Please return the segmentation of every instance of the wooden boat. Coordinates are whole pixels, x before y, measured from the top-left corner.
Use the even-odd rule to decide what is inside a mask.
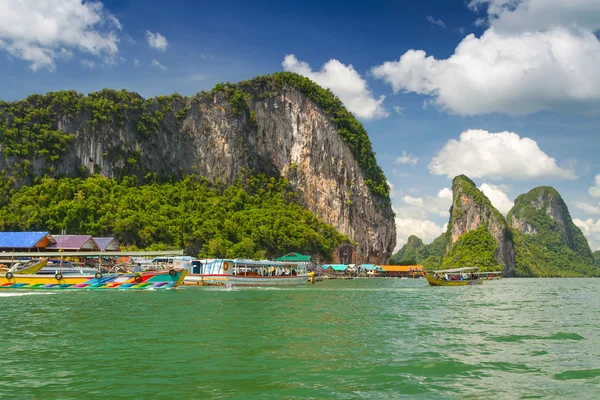
[[[459,268],[443,270],[433,271],[433,274],[427,273],[427,271],[424,272],[424,276],[430,285],[431,286],[455,286],[478,285],[482,285],[484,279],[472,273],[480,268],[472,267],[466,267],[464,268]]]
[[[33,289],[44,290],[67,289],[157,289],[163,290],[175,287],[181,284],[187,273],[187,270],[172,270],[154,271],[148,271],[136,273],[120,274],[103,274],[98,272],[94,275],[63,275],[59,272],[52,276],[30,274],[24,275],[0,276],[0,289]]]
[[[308,272],[306,263],[284,262],[264,260],[230,259],[209,259],[207,260],[195,260],[190,263],[190,273],[184,278],[184,284],[207,286],[217,285],[226,286],[285,286],[305,284],[309,281],[314,282],[314,273]]]

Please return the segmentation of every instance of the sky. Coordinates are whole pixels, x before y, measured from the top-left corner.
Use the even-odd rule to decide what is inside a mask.
[[[449,216],[452,177],[464,173],[474,181],[505,216],[517,196],[539,186],[553,186],[562,194],[576,225],[582,229],[593,250],[600,249],[600,141],[600,75],[596,71],[600,61],[600,0],[533,0],[311,1],[194,1],[114,0],[96,1],[70,0],[0,0],[0,99],[9,101],[22,99],[30,94],[69,89],[87,93],[107,87],[135,91],[146,97],[176,93],[187,95],[210,89],[218,82],[234,82],[283,70],[299,73],[332,90],[367,129],[379,162],[390,184],[398,234],[398,249],[412,233],[429,243],[443,232]]]

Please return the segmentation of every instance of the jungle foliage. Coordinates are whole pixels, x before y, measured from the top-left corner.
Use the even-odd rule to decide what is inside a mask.
[[[158,249],[185,248],[186,254],[204,257],[236,257],[257,258],[274,257],[293,251],[318,255],[327,261],[336,247],[349,239],[299,205],[296,194],[290,190],[287,180],[254,175],[241,177],[230,187],[190,175],[179,182],[138,185],[136,179],[130,177],[119,181],[95,175],[86,179],[74,178],[42,178],[38,184],[13,190],[5,177],[0,176],[0,190],[6,196],[0,204],[0,229],[8,231],[42,230],[57,233],[64,230],[70,234],[90,234],[96,236],[114,235],[122,244],[134,248]]]
[[[390,258],[390,264],[395,265],[419,265],[424,264],[425,260],[431,257],[436,257],[441,260],[441,258],[444,254],[446,243],[446,235],[442,234],[430,244],[424,244],[422,240],[415,235],[411,235],[408,239],[406,244],[396,253]],[[428,262],[430,263],[434,262],[434,258]]]

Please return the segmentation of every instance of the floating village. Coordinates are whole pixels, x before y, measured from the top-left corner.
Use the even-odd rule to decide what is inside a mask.
[[[0,232],[0,289],[160,289],[164,290],[182,285],[211,286],[284,286],[306,284],[328,279],[386,278],[417,279],[425,277],[431,286],[449,286],[473,284],[480,284],[486,279],[500,279],[501,272],[478,272],[476,268],[462,268],[434,272],[428,275],[421,265],[329,264],[318,264],[308,255],[292,252],[271,260],[229,259],[199,259],[184,255],[182,250],[166,251],[122,251],[118,242],[114,237],[93,237],[89,235],[54,235],[47,232]]]

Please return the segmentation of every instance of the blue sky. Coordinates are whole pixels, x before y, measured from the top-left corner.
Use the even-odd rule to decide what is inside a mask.
[[[0,82],[3,100],[19,100],[31,94],[71,88],[86,93],[106,87],[135,91],[146,97],[177,92],[186,96],[212,87],[218,82],[243,80],[285,69],[300,73],[335,92],[368,129],[379,162],[393,188],[393,204],[396,211],[399,246],[413,233],[429,242],[443,231],[450,202],[447,191],[455,174],[464,173],[474,179],[503,212],[516,196],[542,184],[557,187],[594,249],[600,248],[600,164],[596,156],[599,146],[600,79],[594,69],[600,61],[600,42],[595,34],[600,28],[600,5],[584,0],[448,0],[351,2],[345,1],[266,2],[224,1],[122,1],[84,2],[77,0],[52,0],[44,4],[34,0],[5,0],[0,5]]]

